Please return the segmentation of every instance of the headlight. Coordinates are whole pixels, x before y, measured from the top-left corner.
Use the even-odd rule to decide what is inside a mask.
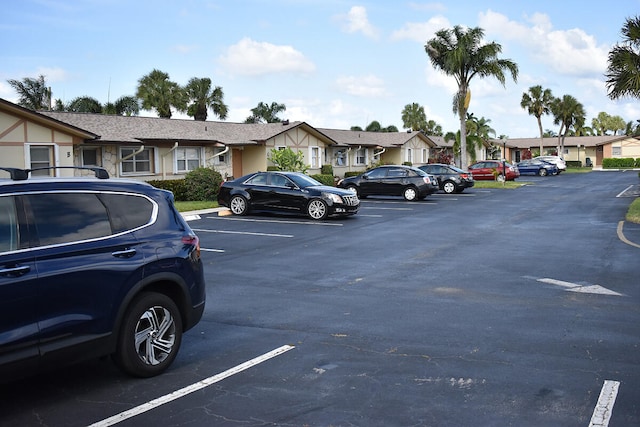
[[[325,192],[326,193],[322,193],[322,197],[332,201],[334,203],[343,203],[343,201],[341,197],[339,195],[331,193]]]

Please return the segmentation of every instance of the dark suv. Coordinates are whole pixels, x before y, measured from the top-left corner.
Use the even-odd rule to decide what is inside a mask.
[[[371,195],[398,196],[402,196],[408,201],[422,200],[439,190],[437,179],[433,176],[417,168],[403,165],[385,165],[371,169],[360,175],[348,177],[340,180],[336,186],[347,189],[355,193],[361,198],[365,198]]]
[[[10,174],[10,179],[0,179],[0,341],[0,378],[6,380],[31,374],[43,368],[109,355],[124,372],[138,377],[152,377],[167,369],[178,353],[183,333],[199,322],[205,307],[205,285],[198,238],[174,207],[172,193],[138,181],[111,179],[103,168],[92,168],[96,177],[51,178],[47,177],[29,177],[31,170],[0,168]]]

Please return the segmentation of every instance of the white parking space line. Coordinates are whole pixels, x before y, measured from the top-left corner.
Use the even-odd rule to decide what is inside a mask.
[[[318,221],[309,221],[281,220],[276,219],[272,220],[264,219],[240,218],[230,217],[219,217],[216,216],[212,217],[207,217],[207,219],[213,219],[227,221],[253,222],[258,223],[274,223],[297,224],[307,225],[330,226],[342,226],[345,224],[339,223],[326,222]]]
[[[205,379],[143,404],[129,410],[125,411],[106,419],[90,425],[89,427],[107,427],[121,422],[125,420],[136,416],[183,397],[198,390],[205,388],[226,378],[241,372],[295,348],[294,346],[288,345],[284,345],[269,352],[236,366],[221,373]]]
[[[631,185],[617,195],[616,198],[619,198],[624,196],[626,192],[633,188],[634,186],[635,185]]]
[[[607,427],[609,423],[612,414],[613,408],[617,395],[620,383],[617,381],[605,380],[597,403],[590,422],[589,427]]]
[[[247,232],[234,231],[222,230],[197,229],[196,229],[192,230],[199,233],[210,233],[231,234],[248,235],[259,236],[276,237],[291,238],[295,235],[281,234],[269,233]]]
[[[599,285],[584,285],[548,278],[535,279],[540,282],[551,284],[567,288],[567,291],[573,292],[605,295],[618,296],[624,296],[623,294],[616,292]]]
[[[362,209],[381,210],[385,210],[404,211],[411,211],[414,209],[410,208],[403,208],[383,207],[378,207],[368,206],[364,206],[360,208]]]
[[[212,249],[202,248],[199,250],[207,252],[213,252],[224,253],[225,251],[226,250],[216,249]]]

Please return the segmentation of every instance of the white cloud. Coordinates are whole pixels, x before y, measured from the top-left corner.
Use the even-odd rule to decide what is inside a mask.
[[[265,42],[258,42],[248,38],[244,38],[237,43],[229,47],[226,52],[218,60],[229,73],[250,76],[255,76],[268,74],[292,72],[295,73],[312,73],[315,69],[315,65],[300,52],[288,45],[276,45]]]
[[[341,21],[343,31],[350,33],[356,33],[360,32],[366,36],[374,39],[378,38],[379,31],[369,22],[366,9],[361,6],[353,6],[346,15],[339,15],[335,17],[340,23]]]
[[[411,23],[406,23],[401,29],[394,31],[391,35],[391,40],[409,40],[418,42],[424,44],[435,36],[436,32],[442,29],[451,27],[449,20],[442,16],[436,16],[425,22]]]
[[[364,76],[341,76],[336,81],[338,88],[350,95],[360,97],[375,98],[384,96],[386,93],[385,85],[383,80],[371,74]]]

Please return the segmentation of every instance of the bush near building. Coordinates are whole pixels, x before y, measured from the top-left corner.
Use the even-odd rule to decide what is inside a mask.
[[[640,158],[635,159],[633,158],[604,158],[602,164],[604,169],[613,168],[629,168],[640,167]]]

